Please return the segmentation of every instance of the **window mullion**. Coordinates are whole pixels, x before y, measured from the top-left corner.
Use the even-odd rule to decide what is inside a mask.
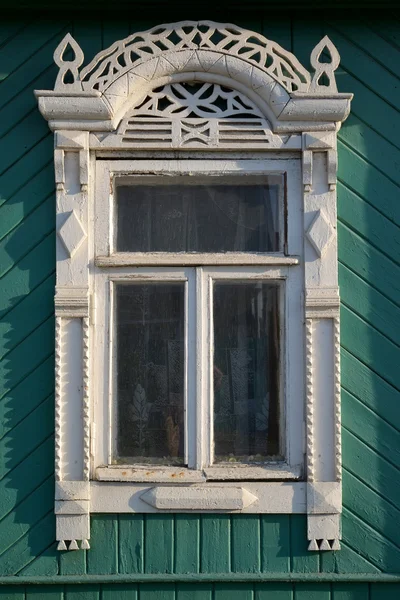
[[[193,469],[198,468],[197,462],[198,448],[197,383],[197,289],[196,280],[197,276],[195,268],[188,268],[187,273],[186,295],[185,312],[185,325],[186,323],[185,344],[186,368],[185,375],[185,409],[186,413],[185,422],[185,461],[189,468]]]
[[[207,366],[209,354],[209,317],[207,308],[208,302],[207,275],[202,267],[196,267],[196,284],[194,310],[194,320],[196,324],[196,362],[195,366],[196,390],[195,412],[196,424],[196,434],[195,438],[196,454],[195,467],[200,470],[209,464],[210,456],[210,418],[209,395],[209,375]]]

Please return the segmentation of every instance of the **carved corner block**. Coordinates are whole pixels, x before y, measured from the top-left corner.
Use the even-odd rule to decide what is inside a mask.
[[[89,549],[90,529],[90,485],[88,481],[60,481],[56,482],[55,491],[56,536],[58,543],[58,550],[79,550],[78,541],[81,549]]]
[[[340,549],[341,531],[341,526],[340,515],[336,514],[323,514],[321,515],[308,515],[307,524],[307,535],[309,543],[308,550],[311,551],[332,551]]]
[[[57,546],[57,550],[70,550],[89,549],[90,529],[90,516],[88,512],[84,514],[56,514],[56,540],[59,542]]]

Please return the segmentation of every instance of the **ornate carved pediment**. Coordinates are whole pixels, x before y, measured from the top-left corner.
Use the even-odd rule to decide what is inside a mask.
[[[54,91],[36,91],[40,109],[52,129],[81,129],[93,131],[115,131],[131,109],[166,85],[192,81],[212,83],[238,91],[250,101],[268,121],[273,132],[333,129],[348,115],[351,95],[337,93],[334,74],[339,62],[339,54],[328,38],[324,38],[312,52],[312,64],[316,72],[312,76],[299,62],[294,55],[261,35],[232,25],[204,21],[194,22],[189,21],[156,27],[146,32],[130,36],[98,54],[87,67],[79,70],[84,54],[69,33],[55,50],[54,59],[60,68]],[[319,61],[325,48],[332,59],[329,63]],[[72,58],[67,58],[67,49],[72,50]]]

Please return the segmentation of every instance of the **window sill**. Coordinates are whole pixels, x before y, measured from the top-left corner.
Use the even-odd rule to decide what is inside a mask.
[[[237,481],[242,482],[260,480],[266,481],[299,480],[303,474],[301,466],[290,467],[285,463],[276,463],[263,466],[253,465],[223,465],[208,467],[203,470],[194,470],[183,467],[164,467],[121,465],[113,465],[96,468],[96,481],[113,482],[162,483],[204,483],[208,481]]]

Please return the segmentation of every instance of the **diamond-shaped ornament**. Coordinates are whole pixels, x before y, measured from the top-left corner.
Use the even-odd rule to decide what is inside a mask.
[[[319,210],[306,233],[308,239],[314,248],[319,257],[323,255],[331,241],[334,235],[335,231],[323,210]]]
[[[73,209],[67,219],[57,232],[66,249],[69,257],[72,257],[86,238],[86,233],[83,228],[83,227],[74,210]]]

